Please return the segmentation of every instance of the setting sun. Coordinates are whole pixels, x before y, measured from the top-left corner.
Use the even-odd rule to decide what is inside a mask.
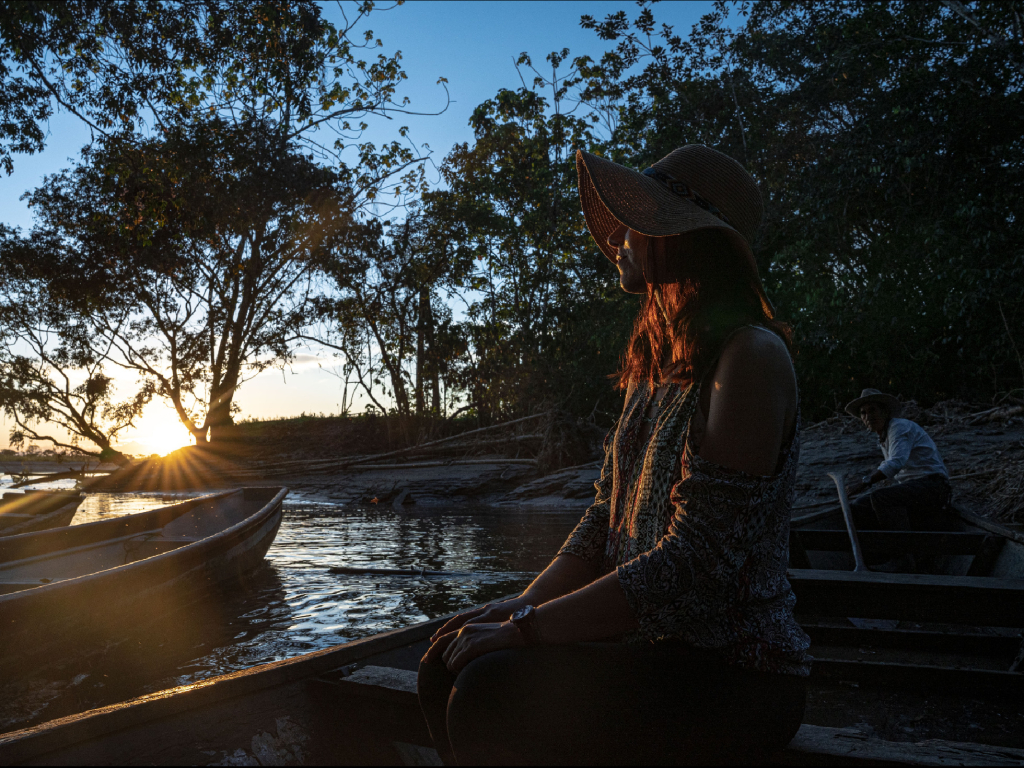
[[[189,432],[180,423],[177,428],[171,428],[147,436],[145,444],[152,448],[153,453],[165,455],[194,442]]]
[[[125,433],[122,437],[120,444],[125,453],[137,455],[158,454],[162,456],[180,448],[194,443],[192,436],[178,418],[174,410],[159,403],[151,403],[137,424],[135,429]]]

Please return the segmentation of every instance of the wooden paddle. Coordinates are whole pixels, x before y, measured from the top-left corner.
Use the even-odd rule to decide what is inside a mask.
[[[829,477],[833,480],[836,486],[848,534],[851,542],[855,563],[854,572],[865,572],[869,571],[865,561],[857,532],[854,525],[853,518],[843,479],[835,473],[828,473]]]

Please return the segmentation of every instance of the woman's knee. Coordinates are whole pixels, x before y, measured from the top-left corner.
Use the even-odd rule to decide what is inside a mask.
[[[472,661],[456,676],[450,707],[465,708],[487,707],[497,699],[515,698],[523,676],[529,676],[530,672],[529,666],[522,664],[520,649],[507,649],[486,654]]]

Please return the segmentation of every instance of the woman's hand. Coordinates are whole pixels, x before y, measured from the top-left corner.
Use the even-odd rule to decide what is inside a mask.
[[[457,633],[452,633],[442,638],[428,651],[428,656],[433,656],[434,648],[443,643],[446,647],[441,655],[450,672],[457,675],[470,662],[484,654],[507,648],[520,647],[526,644],[517,627],[509,622],[502,623],[476,623],[464,625]]]
[[[430,638],[432,643],[436,643],[441,637],[457,631],[467,624],[490,623],[500,623],[509,620],[512,614],[519,608],[527,604],[525,599],[521,596],[512,599],[474,609],[458,615],[452,618],[444,625]]]

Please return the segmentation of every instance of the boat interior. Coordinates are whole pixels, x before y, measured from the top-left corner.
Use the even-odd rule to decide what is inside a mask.
[[[1024,680],[1019,671],[1024,653],[1021,634],[1024,623],[1024,544],[1018,534],[962,514],[942,531],[858,531],[859,540],[871,570],[855,571],[851,543],[840,513],[818,516],[802,526],[796,520],[790,536],[790,579],[797,597],[797,618],[812,640],[813,677],[838,681],[923,687],[940,691],[966,688],[979,695],[1019,695],[1024,688]]]
[[[248,489],[191,500],[143,513],[59,530],[46,531],[0,542],[0,596],[96,573],[173,551],[219,533],[241,522],[259,510],[269,499],[264,494],[248,492],[261,489]]]
[[[913,556],[913,572],[953,576],[977,576],[1001,578],[1020,578],[1024,573],[1024,547],[998,534],[983,529],[964,520],[958,520],[947,526],[948,530],[921,531],[917,530],[863,530],[857,532],[865,554],[870,560],[897,560],[906,555]],[[795,521],[790,533],[790,568],[852,571],[855,565],[850,540],[840,512],[836,511],[802,525]]]

